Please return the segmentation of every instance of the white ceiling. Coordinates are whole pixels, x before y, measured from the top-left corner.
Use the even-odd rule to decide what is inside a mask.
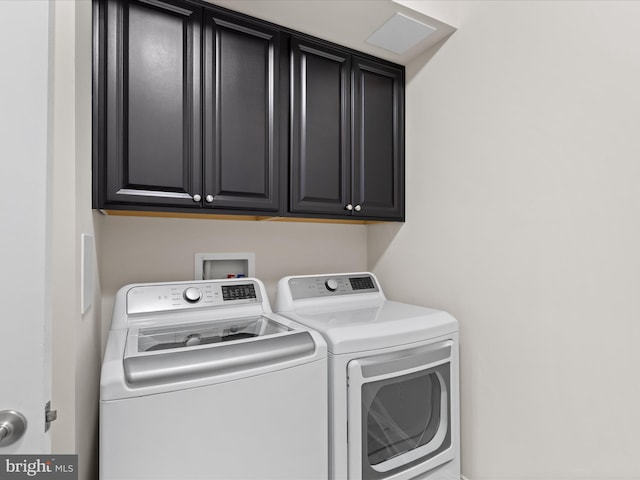
[[[429,2],[380,0],[207,0],[211,3],[342,45],[397,63],[405,65],[414,58],[454,32],[455,28],[424,12],[429,9]],[[366,39],[388,20],[398,12],[437,29],[436,31],[412,48],[400,55],[379,47],[366,43]],[[419,5],[421,12],[400,3],[412,6]]]

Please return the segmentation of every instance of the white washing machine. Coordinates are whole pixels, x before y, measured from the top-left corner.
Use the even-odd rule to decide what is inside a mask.
[[[446,312],[387,300],[375,276],[369,272],[327,275],[293,276],[280,279],[275,309],[279,313],[322,333],[329,348],[329,478],[333,480],[404,480],[409,479],[460,480],[459,433],[458,328],[456,320]]]
[[[272,313],[263,285],[258,279],[241,279],[127,285],[117,292],[102,370],[100,398],[100,476],[102,480],[271,479],[327,479],[327,347],[321,335],[288,319]]]

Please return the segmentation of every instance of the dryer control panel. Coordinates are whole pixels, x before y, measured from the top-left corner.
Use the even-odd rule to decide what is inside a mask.
[[[289,279],[288,284],[293,300],[297,300],[311,298],[317,298],[341,295],[349,295],[379,292],[379,288],[375,279],[371,274],[362,273],[364,274],[345,274],[320,276],[298,277],[293,277]]]

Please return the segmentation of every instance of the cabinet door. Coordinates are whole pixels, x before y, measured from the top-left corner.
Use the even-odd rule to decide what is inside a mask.
[[[201,157],[200,38],[201,10],[186,3],[169,0],[134,0],[126,1],[106,0],[106,29],[100,33],[106,41],[106,47],[103,51],[105,74],[98,89],[106,88],[103,107],[105,113],[99,121],[104,122],[102,131],[106,133],[97,172],[99,197],[99,207],[106,208],[111,204],[199,207],[200,202],[194,202],[193,195],[201,193]]]
[[[355,57],[353,79],[354,111],[353,146],[353,186],[354,216],[371,217],[400,220],[404,219],[404,77],[402,69],[360,58]]]
[[[291,90],[292,112],[291,126],[290,211],[297,213],[315,213],[335,215],[349,214],[344,208],[350,201],[350,89],[349,80],[351,61],[348,53],[294,38],[292,42],[292,81]]]
[[[204,76],[204,207],[214,208],[277,211],[279,206],[278,160],[278,124],[280,41],[279,32],[257,22],[251,22],[205,9]]]

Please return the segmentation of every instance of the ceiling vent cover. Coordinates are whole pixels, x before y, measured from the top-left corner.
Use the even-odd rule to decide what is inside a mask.
[[[400,13],[397,13],[380,27],[367,39],[367,43],[377,46],[398,54],[402,54],[410,49],[419,43],[431,34],[437,29]]]

